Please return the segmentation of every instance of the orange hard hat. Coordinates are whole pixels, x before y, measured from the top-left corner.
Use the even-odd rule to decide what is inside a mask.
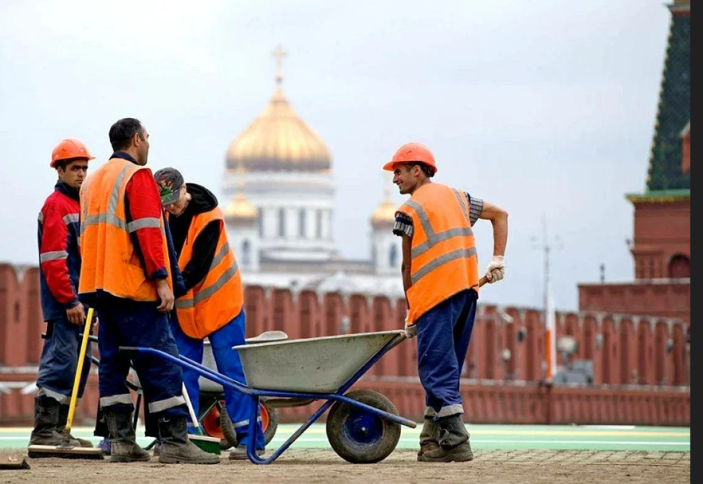
[[[438,171],[434,157],[430,150],[423,143],[411,142],[400,147],[393,156],[392,160],[384,165],[383,169],[389,171],[394,171],[395,165],[399,164],[414,163],[421,163],[427,166],[435,173]]]
[[[81,141],[74,139],[64,139],[55,147],[53,151],[50,165],[52,168],[56,168],[56,163],[63,160],[74,159],[82,159],[91,160],[95,158],[90,154],[87,148]]]

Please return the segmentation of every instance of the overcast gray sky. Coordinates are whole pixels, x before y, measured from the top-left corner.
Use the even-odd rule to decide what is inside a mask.
[[[643,191],[653,131],[670,15],[661,0],[352,1],[136,1],[0,1],[0,225],[2,232],[0,260],[36,264],[36,216],[56,177],[48,165],[52,148],[62,137],[80,137],[97,157],[94,169],[111,154],[107,132],[114,120],[128,116],[140,118],[151,133],[150,165],[154,170],[167,165],[180,167],[188,179],[220,191],[225,151],[232,140],[257,116],[274,91],[275,62],[270,54],[280,42],[289,55],[284,64],[284,92],[302,118],[320,134],[332,152],[337,187],[335,237],[344,257],[368,258],[369,216],[382,197],[384,181],[380,168],[405,141],[423,141],[434,151],[440,170],[436,180],[454,185],[507,209],[511,215],[506,280],[483,291],[483,301],[540,307],[542,299],[543,257],[530,238],[541,237],[541,217],[546,216],[552,235],[559,235],[563,246],[552,258],[557,308],[577,308],[577,282],[598,281],[600,264],[604,262],[608,281],[632,279],[632,260],[625,242],[632,235],[632,209],[623,194]],[[482,268],[491,260],[492,239],[490,224],[484,221],[476,231]],[[394,201],[403,201],[394,188]]]

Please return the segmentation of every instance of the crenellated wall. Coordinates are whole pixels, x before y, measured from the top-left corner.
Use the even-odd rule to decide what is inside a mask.
[[[476,422],[630,423],[686,425],[690,422],[690,402],[687,341],[687,325],[681,321],[663,318],[599,313],[558,313],[557,336],[571,336],[577,343],[577,350],[570,359],[592,361],[594,366],[594,386],[577,388],[556,387],[548,391],[538,383],[543,379],[544,330],[543,315],[539,310],[485,305],[480,307],[463,375],[468,418]],[[357,294],[299,292],[250,286],[245,291],[248,337],[273,329],[283,330],[293,339],[342,334],[401,329],[405,318],[405,301]],[[42,344],[40,336],[44,330],[39,303],[38,271],[36,267],[18,268],[0,264],[0,382],[12,382],[0,396],[0,424],[29,424],[33,409],[32,393],[22,394],[19,387],[34,382]],[[358,385],[377,389],[392,398],[402,414],[419,418],[424,407],[422,389],[417,378],[415,340],[401,345],[383,358]],[[78,416],[79,421],[90,422],[94,418],[97,402],[97,375],[92,377]],[[283,420],[300,419],[310,409],[286,409],[282,414]],[[632,411],[621,411],[631,405]]]

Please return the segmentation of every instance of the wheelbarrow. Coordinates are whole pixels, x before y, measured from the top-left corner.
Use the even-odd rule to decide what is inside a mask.
[[[224,390],[221,384],[210,380],[204,377],[200,377],[198,382],[200,391],[199,405],[200,409],[198,417],[204,433],[208,436],[220,439],[222,451],[238,445],[236,432],[226,409],[224,397]],[[270,401],[262,397],[260,404],[259,416],[264,434],[266,446],[270,443],[276,433],[278,426],[277,402]],[[264,341],[282,341],[288,339],[288,335],[281,331],[267,331],[255,337],[246,339],[247,344]],[[215,372],[217,368],[209,339],[204,342],[203,360],[202,364]],[[279,401],[278,406],[286,406]]]
[[[197,417],[205,435],[220,439],[220,448],[225,450],[238,445],[236,432],[225,405],[224,392],[222,385],[201,376],[198,381],[200,410]],[[278,425],[278,417],[276,409],[263,398],[260,402],[258,419],[262,422],[265,444],[268,445],[275,435]],[[288,335],[281,331],[267,331],[255,337],[245,339],[247,344],[265,341],[282,341],[288,339]],[[217,367],[210,341],[206,339],[204,343],[202,365],[213,371],[217,371]],[[141,389],[141,385],[137,373],[133,372],[134,383]],[[141,396],[141,391],[138,391],[138,403]],[[138,407],[135,417],[139,410]]]
[[[385,354],[405,340],[405,333],[401,330],[242,345],[234,347],[239,353],[247,383],[237,381],[182,356],[176,357],[156,349],[140,347],[121,347],[120,351],[155,355],[196,372],[206,379],[237,390],[249,396],[255,402],[249,421],[249,434],[254,442],[258,431],[257,412],[262,398],[287,400],[290,406],[306,405],[314,401],[325,401],[316,412],[282,445],[266,458],[259,456],[253,446],[247,446],[248,457],[254,464],[271,464],[282,454],[314,423],[328,410],[326,432],[330,445],[339,456],[351,463],[374,463],[382,461],[392,453],[400,439],[400,425],[416,429],[416,422],[399,416],[397,409],[390,400],[378,392],[367,390],[347,391]]]
[[[237,445],[237,438],[235,430],[226,410],[222,385],[201,377],[199,381],[200,395],[200,411],[198,417],[200,423],[206,435],[220,439],[221,449],[226,450]],[[278,418],[275,403],[268,403],[263,397],[260,403],[259,416],[267,446],[274,437],[278,426]],[[133,381],[125,380],[125,383],[129,389],[137,394],[134,416],[133,427],[136,430],[138,421],[143,393],[138,375],[131,369]],[[281,331],[267,331],[255,337],[246,339],[246,343],[254,343],[264,341],[280,341],[288,339],[287,334]],[[217,367],[210,343],[207,339],[204,343],[203,364],[214,371]],[[91,354],[89,359],[97,368],[100,364],[100,360]],[[94,343],[98,343],[98,336],[90,335],[89,340]],[[100,427],[104,433],[108,431],[105,427]],[[47,335],[43,332],[42,339],[46,339]],[[279,402],[279,406],[286,406],[285,403]],[[155,443],[154,441],[147,449],[152,447]]]

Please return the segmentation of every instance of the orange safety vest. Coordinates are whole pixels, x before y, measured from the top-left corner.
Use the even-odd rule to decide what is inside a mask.
[[[478,291],[479,285],[479,275],[477,255],[474,236],[471,228],[469,203],[463,192],[442,184],[432,183],[423,186],[414,193],[411,198],[400,207],[399,212],[412,219],[414,230],[412,240],[411,265],[411,275],[412,285],[407,292],[409,307],[408,323],[413,324],[425,313],[450,297],[464,290],[472,288]]]
[[[240,272],[233,251],[228,243],[222,210],[218,207],[210,211],[195,215],[192,219],[184,245],[179,258],[179,266],[182,272],[193,257],[193,246],[200,233],[210,222],[219,221],[221,229],[213,261],[205,278],[185,295],[176,301],[176,306],[179,324],[184,333],[192,338],[202,339],[224,326],[238,316],[243,306],[243,289]]]
[[[163,217],[155,218],[143,218],[127,223],[125,200],[125,192],[128,183],[134,174],[145,168],[119,158],[113,158],[100,168],[83,183],[80,196],[81,212],[81,234],[79,239],[82,255],[82,264],[79,282],[79,294],[91,294],[102,290],[114,296],[139,301],[159,301],[155,282],[147,278],[145,269],[136,252],[130,234],[138,229],[148,227],[161,227],[164,259],[168,276],[167,281],[171,288],[172,283],[167,242]]]

